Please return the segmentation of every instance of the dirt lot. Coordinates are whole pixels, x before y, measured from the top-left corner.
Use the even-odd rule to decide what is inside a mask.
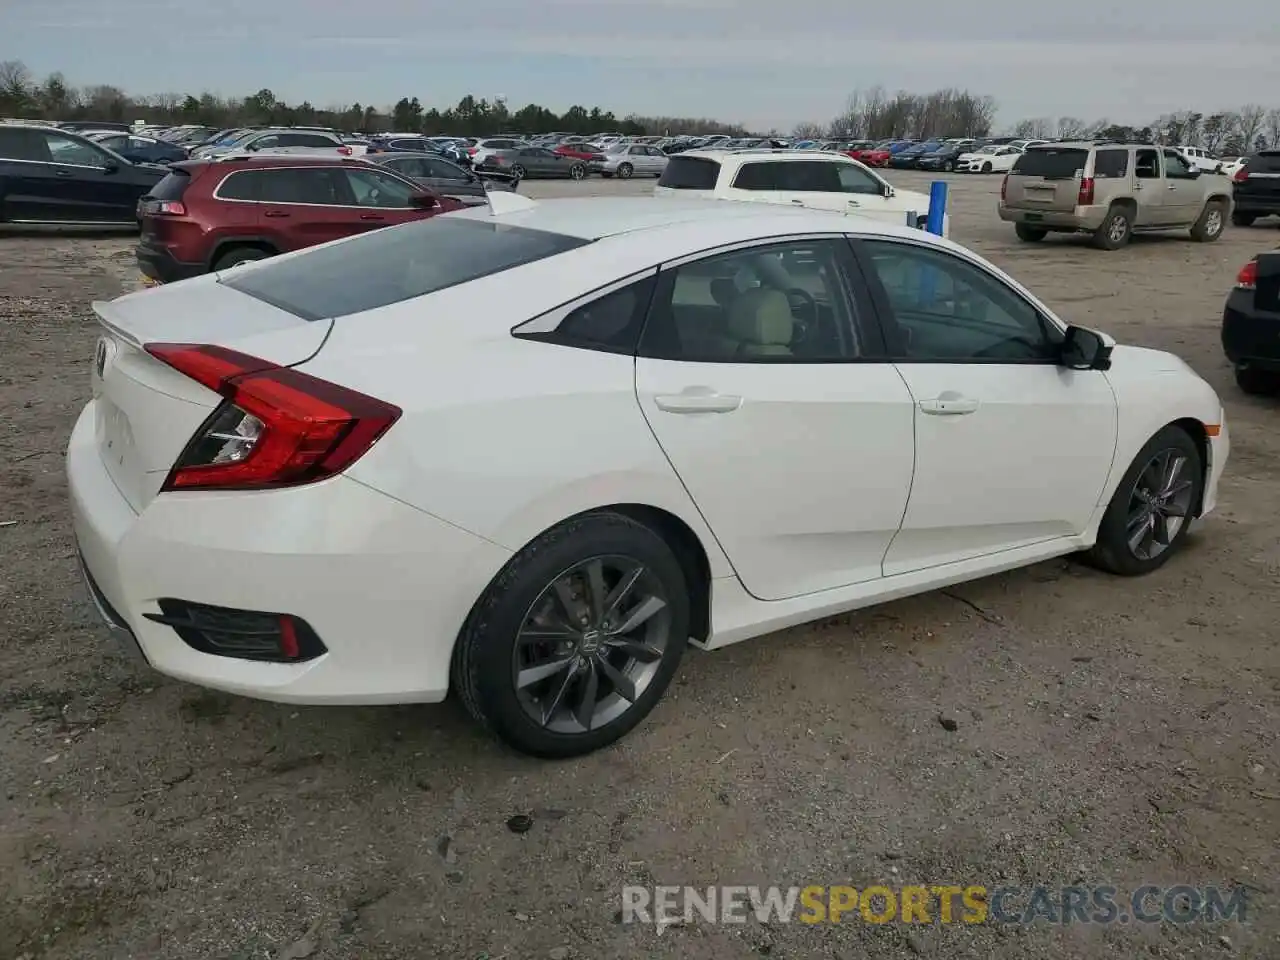
[[[657,713],[622,745],[581,761],[550,765],[511,756],[477,735],[454,706],[373,709],[298,709],[212,694],[132,667],[106,644],[80,591],[66,511],[61,450],[86,393],[95,331],[87,301],[116,294],[133,280],[129,237],[0,236],[0,927],[0,960],[47,958],[623,958],[1086,958],[1280,957],[1280,603],[1280,404],[1246,399],[1235,388],[1217,342],[1221,304],[1237,270],[1253,251],[1280,243],[1280,231],[1231,229],[1217,245],[1148,238],[1108,255],[1067,239],[1020,247],[994,214],[995,178],[955,178],[952,233],[1026,282],[1067,318],[1183,355],[1226,399],[1234,446],[1217,513],[1189,549],[1154,577],[1128,582],[1059,561],[689,658]],[[621,884],[877,884],[1220,884],[1248,889],[1248,924],[1031,927],[703,924],[656,930],[619,922]],[[533,188],[541,192],[647,190],[596,182]],[[533,815],[527,834],[507,829],[513,814]],[[924,178],[894,175],[905,186],[923,187]]]

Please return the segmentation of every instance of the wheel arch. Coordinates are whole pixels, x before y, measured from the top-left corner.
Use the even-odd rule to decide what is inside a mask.
[[[1179,428],[1188,434],[1196,444],[1201,456],[1202,477],[1203,481],[1196,501],[1193,505],[1193,513],[1197,518],[1202,514],[1204,497],[1212,472],[1212,451],[1206,426],[1202,421],[1193,417],[1184,417],[1170,422],[1167,426]]]
[[[212,249],[206,263],[207,269],[212,270],[215,264],[231,250],[242,247],[260,250],[272,256],[277,255],[281,252],[273,243],[256,234],[247,236],[232,236],[220,238]]]

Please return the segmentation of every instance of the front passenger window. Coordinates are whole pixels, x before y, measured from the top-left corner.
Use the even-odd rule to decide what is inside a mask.
[[[1175,179],[1189,179],[1193,177],[1191,165],[1182,157],[1175,152],[1170,150],[1164,151],[1166,176]]]
[[[864,170],[850,164],[838,164],[838,173],[841,191],[845,193],[863,195],[882,196],[884,192],[879,182]]]
[[[104,168],[109,158],[107,154],[83,141],[60,135],[43,133],[53,163],[89,167]]]
[[[1034,306],[998,278],[954,254],[909,243],[889,241],[859,241],[859,245],[873,269],[891,309],[893,329],[898,343],[890,345],[892,355],[903,360],[921,362],[1057,362],[1062,335]]]

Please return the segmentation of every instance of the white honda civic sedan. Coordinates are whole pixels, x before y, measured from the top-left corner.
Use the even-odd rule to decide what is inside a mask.
[[[89,401],[70,438],[67,461],[75,533],[89,589],[103,617],[156,671],[194,683],[272,701],[320,704],[442,701],[451,689],[479,721],[516,749],[544,757],[582,754],[622,737],[656,705],[690,644],[707,650],[856,608],[1078,551],[1121,576],[1155,571],[1184,543],[1190,523],[1212,510],[1229,445],[1217,395],[1179,358],[1067,324],[1009,276],[957,244],[905,227],[802,209],[711,201],[585,198],[538,202],[504,194],[492,207],[443,215],[93,305],[102,322]]]

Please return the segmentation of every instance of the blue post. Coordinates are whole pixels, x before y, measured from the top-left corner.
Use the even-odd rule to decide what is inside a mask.
[[[930,199],[926,229],[931,233],[939,236],[943,235],[944,218],[946,210],[948,189],[947,183],[943,181],[936,181],[931,184],[930,193]]]

